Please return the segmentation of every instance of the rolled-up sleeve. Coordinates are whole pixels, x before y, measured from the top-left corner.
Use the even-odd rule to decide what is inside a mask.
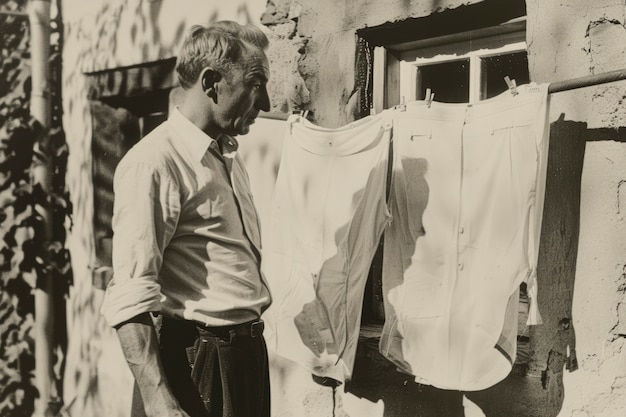
[[[120,163],[114,177],[113,244],[113,278],[106,291],[101,310],[109,326],[115,326],[145,312],[161,311],[161,291],[158,277],[162,262],[164,250],[174,233],[180,212],[180,194],[176,183],[165,167],[145,162],[136,162],[131,160]]]

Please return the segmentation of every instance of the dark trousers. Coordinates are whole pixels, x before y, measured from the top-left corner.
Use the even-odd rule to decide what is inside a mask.
[[[237,335],[223,328],[213,330],[197,327],[193,322],[163,318],[159,341],[163,365],[167,380],[181,407],[192,417],[270,417],[269,371],[266,346],[263,336]],[[136,387],[133,399],[133,417],[145,416],[140,396]]]

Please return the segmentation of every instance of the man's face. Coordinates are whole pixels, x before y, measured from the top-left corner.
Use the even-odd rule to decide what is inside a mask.
[[[251,48],[243,54],[241,65],[234,66],[229,74],[225,74],[218,83],[218,91],[215,119],[221,131],[232,136],[247,134],[251,125],[261,110],[269,112],[270,104],[266,86],[269,76],[269,63],[265,54],[260,48]]]

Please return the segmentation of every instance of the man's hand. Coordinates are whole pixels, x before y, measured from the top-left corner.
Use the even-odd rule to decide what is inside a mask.
[[[190,417],[187,413],[181,409],[168,384],[164,373],[159,350],[157,337],[154,325],[148,313],[143,313],[115,327],[126,359],[138,385],[143,401],[145,412],[148,417]]]

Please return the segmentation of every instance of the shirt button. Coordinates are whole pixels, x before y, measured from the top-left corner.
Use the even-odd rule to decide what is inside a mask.
[[[463,263],[459,263],[458,266],[458,270],[461,271],[464,269],[464,265]]]
[[[464,227],[460,227],[459,230],[459,234],[463,234],[464,232]]]

